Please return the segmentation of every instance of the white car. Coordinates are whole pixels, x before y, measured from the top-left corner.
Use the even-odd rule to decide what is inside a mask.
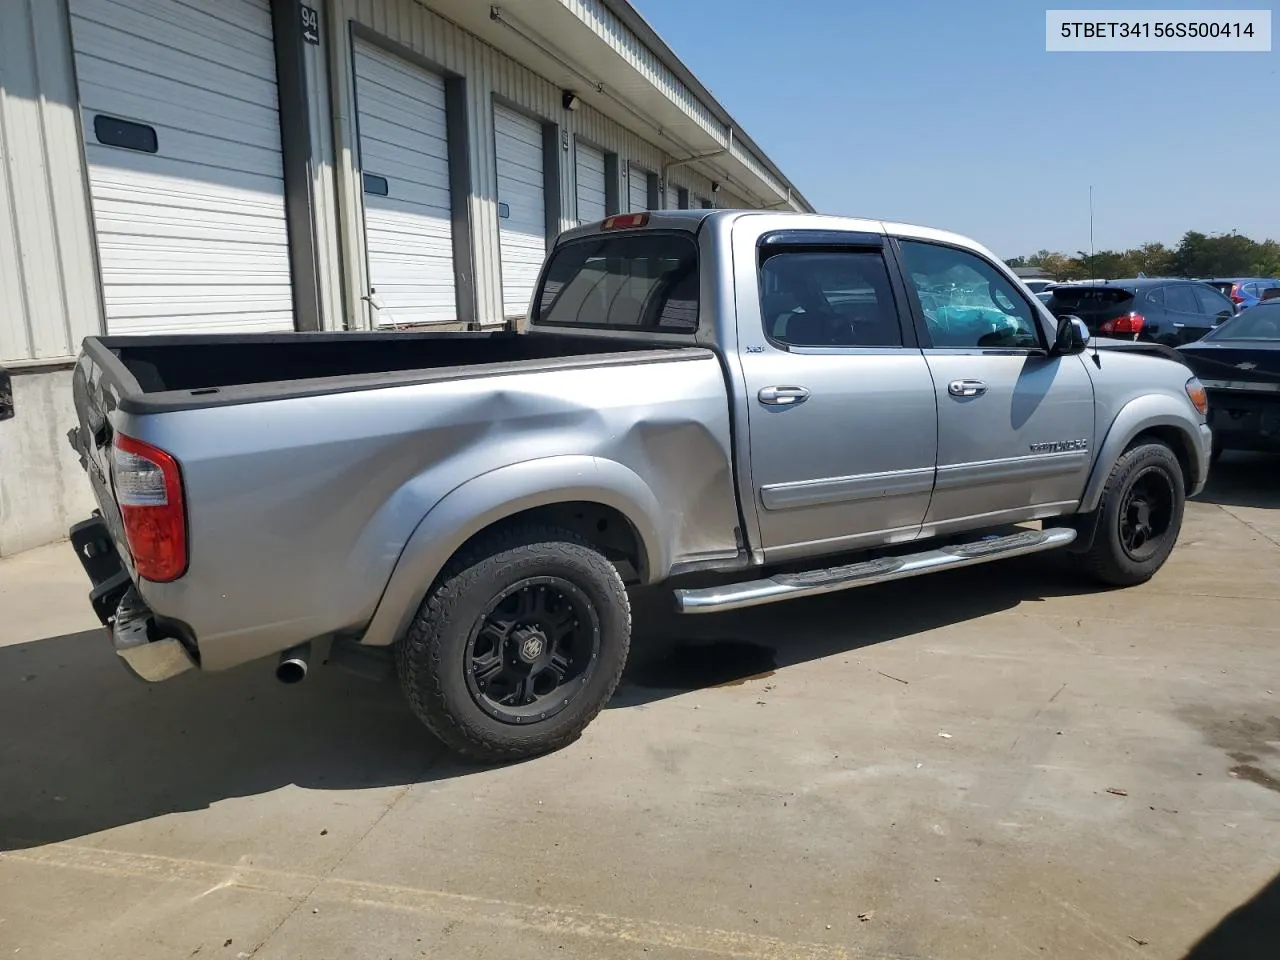
[[[1055,285],[1056,281],[1047,279],[1027,279],[1022,282],[1033,294],[1040,294]]]

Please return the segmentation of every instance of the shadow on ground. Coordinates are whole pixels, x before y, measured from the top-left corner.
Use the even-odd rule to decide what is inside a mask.
[[[1280,508],[1280,484],[1275,483],[1280,467],[1280,456],[1239,452],[1226,452],[1211,468],[1207,487],[1195,500],[1222,505],[1249,508]]]
[[[1273,960],[1280,952],[1280,875],[1276,876],[1250,900],[1226,916],[1187,953],[1182,960]]]
[[[284,686],[274,681],[271,663],[259,662],[219,674],[189,674],[155,686],[133,679],[117,661],[101,629],[0,648],[0,851],[71,839],[171,812],[201,809],[226,798],[261,794],[291,783],[314,789],[341,790],[414,783],[467,774],[473,768],[454,762],[410,713],[394,683],[365,680],[332,667],[316,667],[303,685]],[[730,683],[760,673],[975,618],[1042,597],[1089,590],[1045,556],[1024,564],[958,571],[933,577],[927,605],[919,602],[919,586],[905,582],[726,615],[680,618],[671,613],[669,594],[637,592],[635,657],[611,706],[621,708],[657,700],[698,685]],[[689,646],[727,639],[734,643],[691,658],[704,672],[691,680]]]

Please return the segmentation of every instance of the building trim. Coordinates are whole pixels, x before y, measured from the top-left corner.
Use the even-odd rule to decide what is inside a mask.
[[[304,56],[300,0],[270,0],[276,70],[283,173],[286,228],[288,241],[295,330],[319,331],[324,325],[320,303],[320,285],[312,169],[310,114]]]

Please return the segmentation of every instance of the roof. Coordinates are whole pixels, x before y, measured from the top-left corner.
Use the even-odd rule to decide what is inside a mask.
[[[631,3],[626,0],[601,0],[604,6],[617,16],[699,99],[703,100],[720,121],[733,130],[734,139],[749,149],[772,175],[784,184],[801,207],[809,211],[815,210],[809,202],[755,142],[744,132],[742,127],[679,58]]]

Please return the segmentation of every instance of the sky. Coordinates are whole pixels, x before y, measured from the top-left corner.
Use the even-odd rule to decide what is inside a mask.
[[[912,222],[968,234],[1005,259],[1046,248],[1071,254],[1089,247],[1089,186],[1093,185],[1095,249],[1124,249],[1150,240],[1176,244],[1185,231],[1239,232],[1257,239],[1280,237],[1280,37],[1270,53],[1046,53],[1045,8],[1138,8],[1140,2],[1043,4],[1022,0],[632,0],[637,9],[819,212]],[[1266,1],[1164,0],[1155,9],[1267,9]],[[1280,32],[1280,13],[1272,8],[1273,29]]]

